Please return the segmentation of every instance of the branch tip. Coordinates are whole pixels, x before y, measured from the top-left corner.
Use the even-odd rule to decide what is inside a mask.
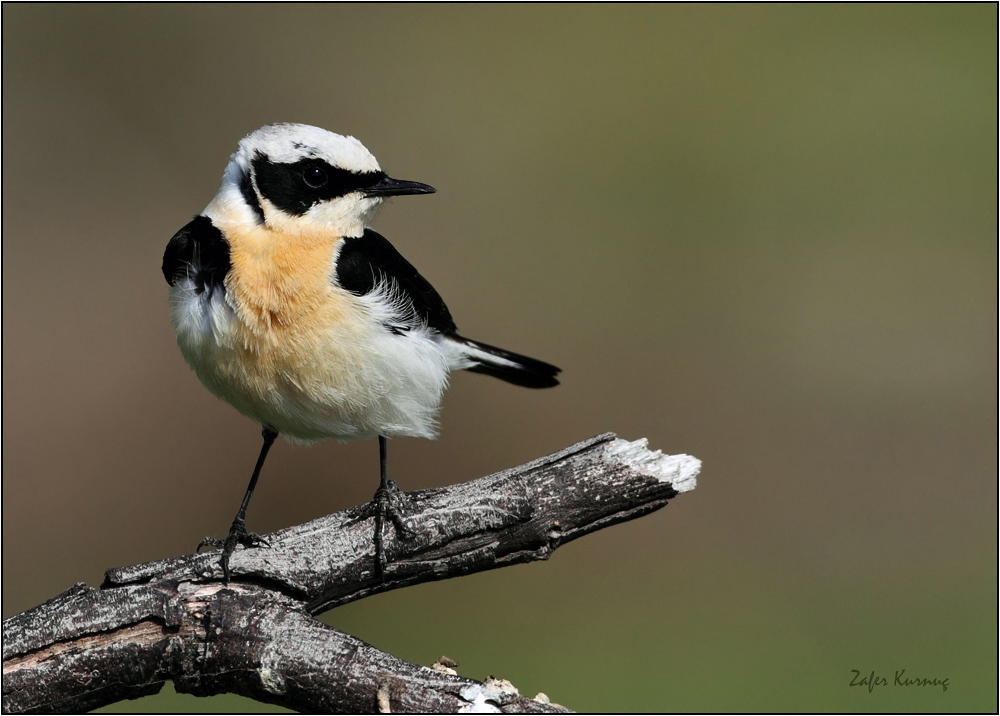
[[[681,493],[695,489],[702,462],[694,457],[686,454],[672,455],[665,455],[659,450],[648,450],[648,441],[645,437],[632,442],[618,438],[607,444],[607,454],[640,473],[670,484],[676,492]]]

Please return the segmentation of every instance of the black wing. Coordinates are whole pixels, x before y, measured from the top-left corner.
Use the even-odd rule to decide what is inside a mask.
[[[363,235],[357,238],[346,238],[337,259],[336,280],[341,287],[357,295],[366,295],[388,279],[394,282],[399,292],[411,301],[416,316],[441,333],[449,334],[456,331],[456,326],[445,303],[431,285],[384,237],[367,228]]]
[[[197,216],[173,236],[168,243],[163,257],[162,272],[167,282],[172,285],[181,277],[189,277],[194,281],[196,293],[200,294],[207,290],[210,296],[217,289],[222,289],[224,279],[231,266],[229,246],[222,234],[206,216]]]

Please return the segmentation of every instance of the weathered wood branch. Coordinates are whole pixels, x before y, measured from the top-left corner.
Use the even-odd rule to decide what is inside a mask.
[[[400,660],[314,619],[315,614],[382,591],[545,558],[561,545],[595,530],[658,510],[677,494],[692,489],[701,463],[688,455],[668,456],[646,449],[646,441],[627,442],[607,433],[524,465],[457,486],[407,493],[403,510],[404,534],[388,526],[385,533],[388,564],[383,582],[374,574],[373,518],[360,519],[360,506],[266,536],[272,547],[237,551],[231,559],[232,582],[224,585],[217,551],[109,570],[99,591],[81,584],[39,606],[3,622],[3,713],[77,712],[157,692],[169,678],[180,692],[204,695],[231,692],[298,710],[315,712],[418,711],[560,712],[562,707],[521,696],[504,681],[480,682]]]

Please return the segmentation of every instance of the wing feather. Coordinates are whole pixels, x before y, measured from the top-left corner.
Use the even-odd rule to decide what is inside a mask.
[[[359,296],[371,293],[387,282],[391,283],[392,293],[410,302],[415,316],[430,327],[444,334],[454,333],[457,329],[450,313],[443,300],[433,287],[384,237],[367,228],[363,235],[357,238],[347,238],[337,257],[336,280],[341,287]]]

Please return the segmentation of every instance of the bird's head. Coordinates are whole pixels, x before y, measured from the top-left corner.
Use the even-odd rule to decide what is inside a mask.
[[[278,123],[264,126],[243,138],[227,166],[219,194],[205,212],[208,216],[223,214],[230,220],[246,224],[265,224],[270,229],[295,234],[317,231],[333,233],[339,236],[360,236],[375,209],[388,197],[407,194],[428,194],[436,190],[422,183],[392,179],[383,172],[374,156],[357,139],[303,124]]]

